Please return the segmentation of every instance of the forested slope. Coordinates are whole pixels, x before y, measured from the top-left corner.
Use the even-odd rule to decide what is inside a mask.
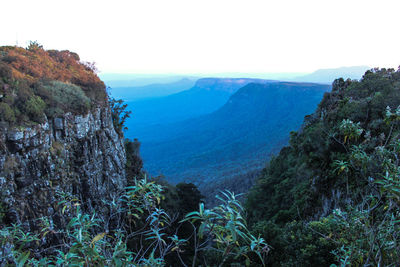
[[[268,262],[274,266],[327,266],[332,263],[355,266],[369,266],[398,265],[399,253],[398,238],[399,229],[399,166],[400,108],[400,72],[392,69],[375,69],[367,72],[360,81],[338,79],[334,81],[331,93],[326,93],[315,114],[306,117],[301,131],[292,133],[289,146],[282,149],[279,155],[273,158],[248,196],[247,210],[254,232],[262,234],[273,248]]]

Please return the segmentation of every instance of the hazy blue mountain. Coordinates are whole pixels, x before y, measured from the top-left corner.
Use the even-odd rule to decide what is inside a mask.
[[[107,85],[113,88],[118,87],[136,87],[154,84],[159,84],[174,83],[185,78],[195,80],[206,77],[225,78],[223,77],[239,78],[244,77],[258,79],[264,79],[299,82],[309,82],[330,84],[335,79],[339,77],[354,79],[360,79],[367,69],[368,70],[372,68],[368,66],[352,66],[346,67],[320,69],[310,73],[298,73],[294,72],[290,73],[246,73],[234,72],[206,74],[207,73],[185,74],[187,75],[179,74],[132,74],[110,73],[100,73],[99,76]]]
[[[306,83],[276,82],[260,84],[251,83],[241,88],[220,108],[212,113],[180,122],[164,125],[149,127],[143,133],[146,138],[142,138],[142,156],[147,170],[152,174],[164,174],[170,182],[178,182],[183,180],[196,182],[204,189],[209,181],[216,181],[247,174],[252,171],[260,169],[272,153],[279,151],[281,147],[287,143],[290,131],[298,130],[303,120],[304,116],[313,112],[322,98],[323,94],[329,90],[330,86],[326,85]]]
[[[187,90],[194,86],[196,80],[185,78],[178,81],[170,83],[166,83],[152,84],[143,86],[119,87],[113,87],[111,90],[111,95],[116,99],[121,99],[125,101],[133,101],[141,99],[159,97],[165,96],[177,93],[182,91]]]
[[[144,128],[151,125],[160,124],[165,124],[180,121],[213,112],[226,103],[230,96],[240,88],[251,82],[264,83],[273,82],[273,81],[257,79],[227,78],[204,78],[198,80],[191,89],[167,96],[157,98],[133,101],[127,101],[129,107],[132,111],[132,118],[127,121],[127,125],[130,130],[125,135],[130,138],[137,137],[141,140],[149,139],[147,136],[142,134]]]
[[[345,67],[326,69],[320,69],[310,74],[293,78],[289,80],[300,82],[310,82],[330,84],[337,78],[341,77],[345,79],[349,78],[353,80],[354,79],[360,80],[366,71],[372,68],[371,67],[365,66],[352,66],[350,67]]]
[[[183,79],[197,80],[197,79],[210,77],[217,78],[224,78],[228,77],[233,78],[242,78],[244,77],[252,79],[282,80],[292,80],[293,78],[303,76],[310,73],[299,72],[283,73],[255,73],[233,72],[228,72],[222,73],[211,73],[181,74],[132,74],[110,73],[100,73],[99,76],[107,85],[113,88],[118,87],[137,87],[149,85],[154,84],[160,84],[173,83]]]
[[[111,73],[100,73],[99,76],[105,83],[108,86],[112,88],[119,87],[140,87],[148,85],[157,84],[161,84],[174,83],[186,78],[186,79],[195,80],[199,78],[192,75],[165,74],[133,74]]]
[[[244,77],[254,79],[258,79],[279,80],[285,80],[290,79],[308,74],[310,73],[305,72],[253,72],[249,73],[241,72],[223,72],[219,73],[211,73],[206,75],[204,74],[196,74],[196,76],[201,77],[207,77],[222,78],[226,77],[235,78],[242,78]]]

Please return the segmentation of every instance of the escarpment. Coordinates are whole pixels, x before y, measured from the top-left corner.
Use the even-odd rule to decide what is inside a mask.
[[[125,152],[122,138],[115,132],[111,118],[110,110],[106,108],[99,108],[84,116],[67,114],[63,117],[47,120],[43,123],[29,128],[1,128],[0,177],[2,207],[5,213],[5,220],[21,223],[44,216],[52,216],[57,208],[57,194],[61,192],[77,196],[81,199],[85,208],[91,209],[102,206],[102,200],[112,200],[126,186],[125,169]]]
[[[37,227],[38,219],[42,217],[51,218],[55,226],[64,227],[69,220],[68,215],[60,211],[60,202],[67,198],[77,198],[76,205],[89,212],[95,212],[107,220],[111,212],[103,203],[114,200],[127,186],[125,171],[126,158],[123,135],[116,132],[104,84],[97,76],[92,65],[80,62],[78,54],[67,51],[44,50],[34,46],[27,49],[10,47],[0,47],[0,203],[0,220],[7,224],[14,223],[22,224],[27,230],[33,230]]]

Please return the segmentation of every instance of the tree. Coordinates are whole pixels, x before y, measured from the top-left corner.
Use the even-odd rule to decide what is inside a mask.
[[[192,183],[180,183],[176,185],[177,192],[179,197],[179,201],[180,203],[179,205],[182,212],[183,213],[187,213],[197,209],[197,208],[203,197],[197,187]]]
[[[124,101],[120,99],[119,100],[113,99],[115,98],[110,97],[109,101],[109,105],[111,110],[112,119],[113,121],[114,127],[118,134],[122,136],[123,134],[123,130],[127,130],[128,129],[125,125],[126,120],[129,118],[132,112],[127,110],[127,104],[124,104]]]
[[[36,41],[29,41],[29,45],[28,45],[27,49],[33,51],[39,49],[43,49],[43,45],[41,45],[38,41],[34,40]]]
[[[134,180],[135,179],[139,178],[142,174],[143,161],[142,160],[140,156],[140,143],[137,138],[136,140],[135,138],[133,142],[128,139],[125,139],[126,162],[126,172],[128,183],[130,186]]]

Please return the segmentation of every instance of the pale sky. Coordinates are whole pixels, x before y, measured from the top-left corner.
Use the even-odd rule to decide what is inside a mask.
[[[36,40],[43,45],[45,49],[66,49],[76,52],[86,61],[95,61],[101,72],[126,73],[183,73],[254,72],[258,73],[271,72],[310,72],[316,69],[360,65],[367,65],[373,67],[397,67],[400,63],[400,0],[277,0],[273,1],[243,0],[132,0],[128,1],[116,0],[101,1],[81,0],[7,0],[1,2],[0,29],[0,45],[15,45],[18,40],[19,46],[25,47],[29,40]]]

